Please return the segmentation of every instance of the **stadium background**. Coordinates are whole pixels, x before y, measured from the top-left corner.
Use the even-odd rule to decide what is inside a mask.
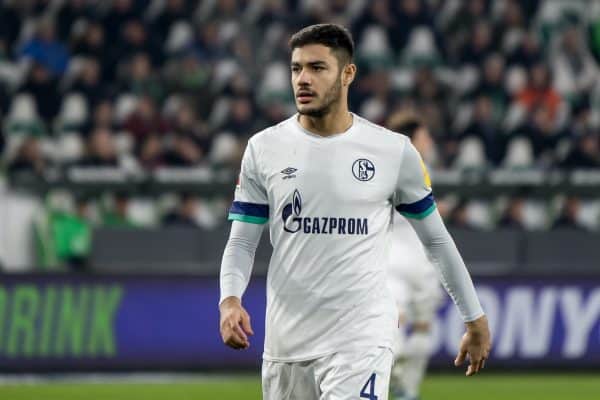
[[[381,124],[396,113],[411,108],[424,118],[436,141],[435,155],[428,160],[440,209],[474,275],[494,332],[495,350],[484,376],[466,384],[459,371],[448,370],[462,326],[454,311],[445,304],[436,323],[435,374],[426,382],[424,398],[470,398],[481,390],[489,398],[595,398],[600,389],[593,379],[600,365],[600,1],[512,0],[330,0],[210,0],[202,1],[170,0],[4,0],[0,6],[0,146],[2,158],[0,193],[0,361],[2,398],[105,398],[132,398],[257,398],[264,309],[264,277],[269,250],[266,237],[258,252],[254,278],[246,298],[257,332],[249,352],[231,352],[219,343],[217,311],[219,261],[228,230],[226,214],[242,152],[250,135],[291,115],[295,110],[290,88],[287,41],[291,33],[311,23],[338,22],[350,28],[355,38],[359,72],[350,94],[351,110]],[[46,379],[81,371],[77,385],[49,385]],[[167,385],[126,385],[136,371],[161,371],[140,381]],[[120,375],[103,375],[98,386],[83,385],[92,373],[117,371]],[[163,371],[199,371],[202,375],[162,375]]]

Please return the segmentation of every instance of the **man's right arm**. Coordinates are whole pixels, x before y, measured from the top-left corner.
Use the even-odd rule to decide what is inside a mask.
[[[247,223],[233,220],[230,235],[223,256],[220,274],[220,296],[219,307],[221,316],[220,321],[220,330],[224,343],[235,349],[244,349],[249,347],[248,335],[253,334],[250,322],[250,317],[241,304],[241,299],[247,287],[251,274],[255,252],[261,237],[264,225],[260,224]]]

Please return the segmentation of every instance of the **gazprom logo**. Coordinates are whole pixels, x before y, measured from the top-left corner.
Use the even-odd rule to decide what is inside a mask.
[[[302,216],[302,198],[299,191],[296,189],[292,196],[291,202],[285,205],[282,212],[283,228],[285,232],[291,233],[295,233],[299,232],[307,234],[332,234],[355,235],[368,235],[368,218],[362,218],[326,217],[314,217]]]
[[[300,216],[302,209],[302,201],[301,196],[298,190],[295,190],[292,197],[292,203],[286,204],[282,212],[282,216],[284,228],[285,232],[294,233],[298,232],[301,228],[301,220]],[[290,217],[293,213],[294,218],[290,219]]]

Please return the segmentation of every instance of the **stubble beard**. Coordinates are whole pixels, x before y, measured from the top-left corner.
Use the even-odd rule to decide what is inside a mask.
[[[315,118],[321,118],[325,116],[330,113],[333,108],[333,105],[340,100],[341,92],[341,78],[338,77],[334,83],[327,91],[324,95],[322,104],[320,107],[301,110],[297,106],[297,110],[299,114]]]

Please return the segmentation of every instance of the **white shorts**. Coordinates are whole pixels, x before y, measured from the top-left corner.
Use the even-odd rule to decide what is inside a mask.
[[[263,361],[262,376],[263,400],[355,400],[368,399],[387,400],[390,376],[393,359],[392,350],[384,347],[376,347],[367,349],[339,352],[313,360],[300,362],[283,362]]]

